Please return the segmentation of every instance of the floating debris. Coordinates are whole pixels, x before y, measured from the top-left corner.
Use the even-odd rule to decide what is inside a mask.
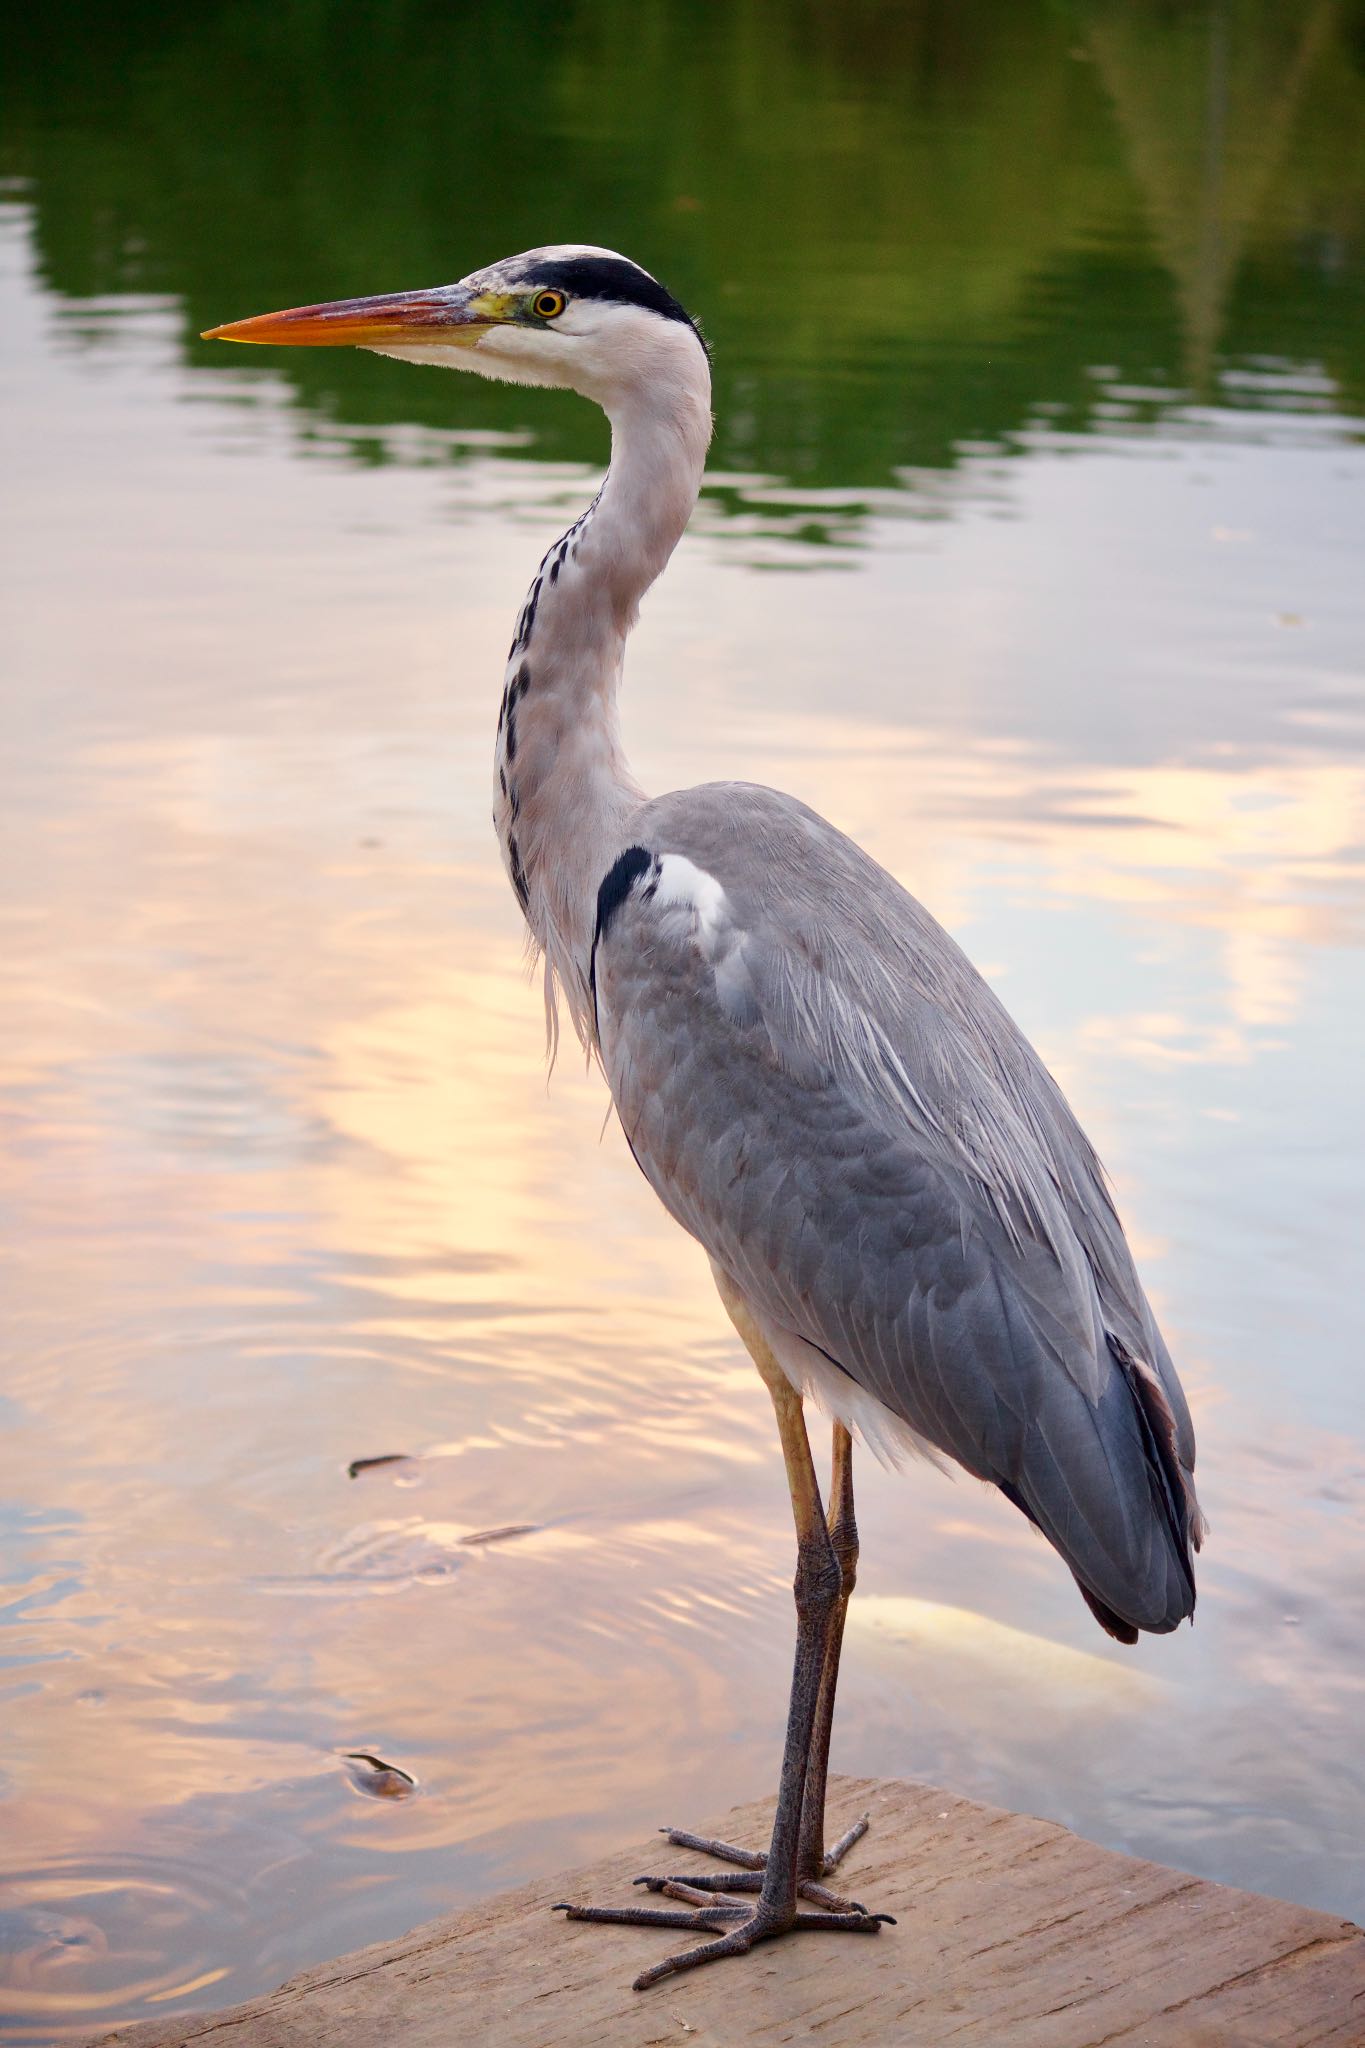
[[[408,1797],[418,1786],[413,1776],[369,1752],[343,1752],[342,1760],[354,1789],[366,1796],[383,1799],[398,1799]]]
[[[395,1453],[363,1457],[352,1460],[347,1467],[348,1478],[354,1479],[363,1472],[374,1469],[399,1464],[405,1464],[411,1461],[411,1454]]]
[[[493,1547],[540,1531],[541,1524],[500,1525],[483,1528],[413,1516],[370,1520],[349,1530],[323,1552],[314,1571],[293,1576],[263,1577],[254,1582],[266,1593],[288,1596],[324,1596],[359,1593],[387,1596],[414,1585],[449,1584],[460,1572],[477,1569],[475,1561],[463,1555],[465,1549]]]

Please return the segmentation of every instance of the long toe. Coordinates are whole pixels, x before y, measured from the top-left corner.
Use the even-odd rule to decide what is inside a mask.
[[[614,1907],[583,1905],[570,1902],[558,1902],[551,1910],[564,1913],[568,1920],[620,1925],[661,1926],[678,1929],[699,1930],[723,1929],[739,1920],[746,1922],[752,1917],[747,1908],[726,1904],[708,1904],[690,1912],[641,1907]]]
[[[701,1836],[682,1829],[666,1828],[660,1831],[670,1843],[735,1865],[744,1870],[761,1872],[767,1867],[767,1852],[748,1849],[714,1838]]]
[[[829,1875],[838,1867],[849,1851],[869,1830],[871,1816],[865,1813],[845,1831],[825,1854],[820,1875]]]
[[[675,1887],[686,1887],[693,1896],[716,1893],[759,1894],[764,1881],[762,1872],[742,1870],[719,1873],[656,1875],[642,1875],[633,1880],[635,1885],[673,1896],[684,1895]],[[867,1909],[859,1902],[845,1897],[813,1879],[798,1880],[798,1896],[812,1904],[834,1912],[865,1913]]]

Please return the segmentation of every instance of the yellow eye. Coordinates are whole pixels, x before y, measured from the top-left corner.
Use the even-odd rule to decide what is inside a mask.
[[[536,294],[532,301],[532,311],[539,317],[546,320],[554,319],[562,313],[566,304],[565,295],[557,290],[544,290]]]

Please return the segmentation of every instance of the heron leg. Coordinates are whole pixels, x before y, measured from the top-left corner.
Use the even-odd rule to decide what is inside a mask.
[[[787,1725],[772,1836],[766,1856],[740,1851],[735,1859],[750,1865],[749,1873],[723,1885],[679,1877],[640,1880],[653,1889],[696,1905],[692,1916],[661,1909],[563,1906],[570,1918],[628,1924],[695,1927],[714,1938],[648,1968],[634,1982],[640,1991],[668,1976],[729,1955],[744,1954],[759,1941],[787,1931],[878,1932],[884,1918],[838,1900],[832,1910],[798,1913],[798,1893],[814,1887],[800,1866],[807,1778],[829,1663],[828,1650],[841,1592],[841,1567],[822,1505],[799,1395],[787,1379],[744,1306],[718,1274],[722,1296],[767,1385],[777,1418],[796,1529],[798,1553],[794,1587],[797,1633]],[[758,1898],[752,1910],[713,1895],[747,1888],[756,1883]],[[829,1680],[829,1710],[831,1714],[837,1659]]]
[[[859,1549],[852,1480],[852,1438],[844,1423],[833,1424],[832,1467],[827,1527],[840,1574],[840,1583],[827,1637],[804,1793],[799,1867],[808,1880],[817,1880],[830,1874],[867,1830],[868,1818],[864,1815],[826,1852],[824,1824],[830,1742],[847,1607],[855,1586]]]
[[[868,1829],[868,1816],[862,1816],[826,1851],[824,1840],[824,1822],[830,1741],[845,1621],[849,1600],[855,1586],[859,1547],[852,1480],[852,1438],[846,1427],[837,1421],[833,1427],[832,1472],[826,1524],[840,1571],[840,1587],[829,1625],[804,1791],[798,1864],[801,1897],[836,1910],[856,1910],[855,1903],[829,1890],[820,1880],[829,1876]],[[681,1830],[668,1830],[669,1842],[711,1855],[740,1867],[736,1872],[688,1879],[693,1887],[719,1892],[759,1891],[766,1855],[714,1838],[703,1837]],[[662,1880],[647,1880],[653,1889]]]

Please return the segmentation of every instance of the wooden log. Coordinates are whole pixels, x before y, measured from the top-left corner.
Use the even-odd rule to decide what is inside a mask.
[[[877,1938],[829,1934],[794,1936],[636,1993],[629,1987],[638,1970],[695,1938],[663,1930],[569,1922],[549,1911],[555,1900],[625,1904],[645,1902],[630,1881],[640,1873],[718,1868],[656,1837],[588,1867],[501,1895],[407,1935],[307,1971],[272,1994],[226,2010],[129,2027],[98,2036],[102,2048],[442,2048],[748,2048],[799,2042],[838,2048],[1232,2048],[1361,2048],[1365,2041],[1365,1934],[1350,1921],[1229,1888],[1095,1847],[1057,1825],[981,1805],[919,1784],[842,1778],[831,1781],[832,1834],[866,1810],[873,1824],[836,1881],[871,1909],[898,1916]],[[770,1800],[738,1809],[702,1831],[761,1847],[773,1811]]]

